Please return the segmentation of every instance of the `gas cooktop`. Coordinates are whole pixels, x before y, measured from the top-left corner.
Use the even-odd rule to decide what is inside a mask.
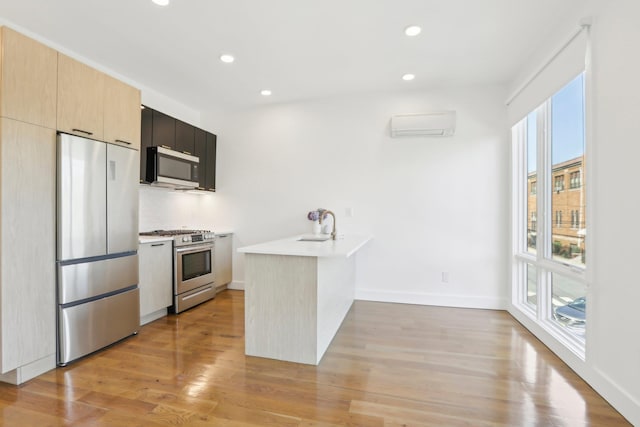
[[[155,230],[147,232],[138,233],[142,236],[159,236],[157,237],[170,236],[189,235],[200,234],[211,233],[210,230],[194,230],[178,229],[173,230]]]
[[[174,246],[182,246],[200,244],[211,244],[215,239],[215,234],[208,230],[197,230],[177,229],[175,230],[157,230],[139,233],[140,236],[168,237],[172,237],[174,242]]]

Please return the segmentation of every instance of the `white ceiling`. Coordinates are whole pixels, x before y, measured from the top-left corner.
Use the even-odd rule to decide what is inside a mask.
[[[351,93],[481,84],[505,83],[511,79],[549,30],[568,16],[583,0],[179,0],[163,8],[147,0],[0,0],[0,18],[49,41],[200,111],[218,108],[242,108],[260,104],[306,99]],[[420,25],[423,33],[411,39],[402,31],[410,24]],[[237,59],[232,65],[219,61],[220,53],[232,53]],[[415,73],[416,80],[407,83],[400,78],[405,73]],[[263,88],[270,88],[274,94],[267,99],[259,94]]]

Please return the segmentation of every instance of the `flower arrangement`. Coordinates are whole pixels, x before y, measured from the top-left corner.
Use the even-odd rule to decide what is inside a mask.
[[[322,219],[325,219],[326,215],[325,216],[326,209],[320,208],[317,209],[309,212],[308,211],[307,218],[311,221],[318,221],[322,215]]]

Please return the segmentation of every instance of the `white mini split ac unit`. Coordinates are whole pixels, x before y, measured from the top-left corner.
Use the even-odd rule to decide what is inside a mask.
[[[415,114],[392,115],[390,127],[392,137],[409,136],[451,136],[454,134],[456,122],[456,111],[440,111],[427,113]]]

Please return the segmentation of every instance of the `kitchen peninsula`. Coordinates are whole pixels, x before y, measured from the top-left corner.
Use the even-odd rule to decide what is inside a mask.
[[[348,235],[337,240],[315,241],[300,240],[303,235],[240,248],[238,252],[245,254],[245,353],[249,355],[307,364],[317,365],[321,359],[351,306],[354,300],[356,267],[355,255],[372,237]]]

